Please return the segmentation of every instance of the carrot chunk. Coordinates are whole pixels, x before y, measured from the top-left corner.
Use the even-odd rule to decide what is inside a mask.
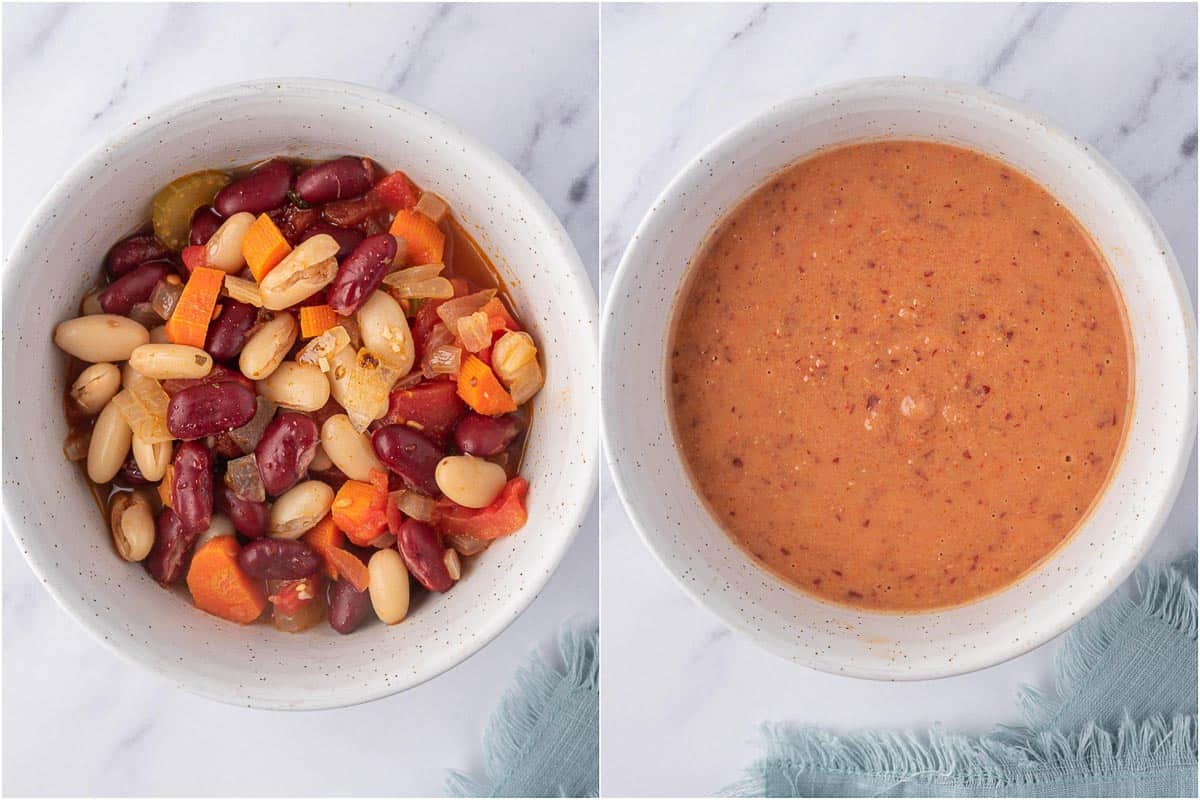
[[[192,272],[175,307],[171,317],[166,324],[166,333],[169,341],[176,344],[183,344],[203,348],[205,343],[208,327],[213,315],[225,275],[221,270],[204,267],[196,267]]]
[[[312,549],[322,556],[324,563],[324,569],[329,578],[336,580],[338,576],[338,570],[329,556],[329,551],[335,548],[340,548],[345,540],[344,534],[336,527],[331,514],[327,514],[316,526],[303,535],[303,539]]]
[[[477,413],[488,416],[493,416],[515,411],[517,407],[512,397],[501,384],[489,366],[474,355],[469,355],[461,364],[457,384],[458,395]]]
[[[407,262],[414,265],[441,263],[444,255],[445,236],[437,224],[421,213],[410,209],[403,209],[397,212],[388,232],[404,239],[407,247]]]
[[[374,469],[371,473],[371,483],[354,480],[347,480],[338,491],[332,505],[331,512],[334,523],[355,545],[366,546],[387,530],[387,506],[388,488],[386,475]]]
[[[256,280],[261,281],[292,249],[274,222],[267,214],[263,213],[255,221],[247,231],[242,243],[242,254]]]
[[[490,329],[494,332],[499,330],[522,331],[521,327],[512,316],[499,298],[493,297],[479,310],[487,315]]]
[[[186,581],[196,607],[208,613],[241,624],[251,623],[261,615],[267,604],[265,587],[262,582],[251,578],[243,572],[238,563],[239,546],[235,537],[228,535],[214,538],[202,545],[193,556]]]
[[[300,307],[300,313],[301,338],[307,338],[317,337],[338,324],[336,312],[327,304]]]
[[[369,573],[367,568],[360,559],[351,553],[341,548],[330,548],[329,557],[338,570],[339,574],[352,584],[357,592],[361,592],[368,588],[369,580]]]

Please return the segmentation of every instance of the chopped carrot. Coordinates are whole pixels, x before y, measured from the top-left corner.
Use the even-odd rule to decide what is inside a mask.
[[[366,546],[387,530],[387,518],[386,513],[388,493],[387,476],[378,470],[371,470],[371,483],[354,480],[347,480],[338,491],[334,499],[331,510],[333,521],[355,545]]]
[[[404,239],[407,246],[407,259],[409,264],[417,265],[441,263],[444,253],[445,236],[437,224],[421,213],[410,209],[403,209],[397,212],[388,232]]]
[[[199,245],[184,247],[181,253],[181,259],[189,272],[198,267],[205,266],[206,258],[206,247]]]
[[[301,338],[309,338],[319,336],[329,329],[339,324],[336,313],[328,304],[300,307]]]
[[[493,332],[500,330],[518,331],[522,330],[520,326],[508,311],[499,298],[494,297],[479,309],[488,316],[489,326]]]
[[[241,245],[242,254],[256,280],[261,281],[292,249],[274,222],[267,214],[262,213],[247,231]]]
[[[368,569],[359,558],[346,550],[339,548],[330,548],[329,557],[336,567],[340,575],[352,584],[357,592],[361,592],[368,588],[369,578]]]
[[[239,546],[234,535],[218,536],[203,544],[194,554],[187,575],[187,585],[197,608],[224,619],[244,624],[254,622],[268,605],[264,582],[251,578],[243,572],[238,562]]]
[[[192,272],[175,307],[171,317],[166,324],[166,333],[169,341],[176,344],[184,344],[204,348],[207,332],[223,282],[225,275],[224,271],[203,267],[196,267]]]
[[[474,355],[469,355],[461,364],[457,384],[458,395],[477,413],[488,416],[493,416],[515,411],[517,407],[512,397],[500,383],[490,367]]]
[[[345,539],[344,535],[337,527],[333,520],[331,515],[327,514],[316,526],[303,535],[303,539],[312,549],[322,556],[325,571],[329,578],[336,580],[338,576],[338,570],[329,557],[329,550],[341,547]]]

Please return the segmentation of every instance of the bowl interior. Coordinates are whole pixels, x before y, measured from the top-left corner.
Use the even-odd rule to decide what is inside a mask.
[[[690,593],[729,624],[785,657],[825,670],[875,678],[927,678],[967,671],[1010,658],[1055,636],[1094,607],[1133,569],[1156,533],[1178,489],[1194,435],[1193,324],[1182,277],[1163,236],[1132,189],[1085,145],[1002,99],[976,89],[920,80],[887,79],[846,85],[780,106],[723,138],[683,172],[650,211],[626,254],[610,294],[604,322],[605,436],[619,491],[650,547]],[[1015,166],[1038,181],[1070,209],[1094,237],[1116,275],[1128,311],[1135,351],[1135,396],[1125,450],[1111,485],[1079,531],[1049,558],[1011,587],[975,603],[945,611],[901,615],[861,612],[817,600],[789,587],[751,563],[718,527],[692,488],[671,435],[664,380],[668,323],[688,263],[715,222],[775,171],[822,148],[880,138],[932,139],[975,149]]]
[[[168,675],[185,688],[230,702],[277,708],[325,707],[363,701],[414,685],[459,662],[496,635],[530,603],[557,565],[581,520],[595,486],[595,433],[597,425],[594,297],[572,245],[557,220],[528,184],[498,156],[424,110],[371,90],[321,82],[274,81],[225,89],[143,119],[114,143],[98,150],[57,186],[12,251],[4,289],[5,498],[8,517],[21,548],[51,592],[93,632],[126,654]],[[519,534],[500,541],[464,568],[464,579],[448,594],[422,597],[403,624],[389,628],[376,623],[343,638],[324,625],[298,636],[277,632],[270,625],[238,626],[198,612],[184,596],[168,597],[140,567],[120,562],[81,472],[62,457],[65,357],[50,343],[54,324],[75,315],[80,297],[95,281],[108,246],[148,218],[150,197],[171,178],[199,169],[246,164],[277,154],[313,159],[349,154],[364,154],[441,194],[503,274],[521,316],[541,346],[547,382],[537,401],[523,472],[531,482],[528,523]]]

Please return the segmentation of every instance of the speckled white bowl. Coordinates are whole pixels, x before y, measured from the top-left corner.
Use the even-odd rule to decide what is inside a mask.
[[[729,625],[782,657],[826,671],[878,679],[924,679],[966,672],[1013,658],[1061,633],[1093,609],[1130,574],[1157,533],[1180,487],[1195,436],[1194,322],[1182,275],[1162,232],[1132,188],[1087,145],[1010,100],[970,86],[929,80],[892,78],[861,81],[832,87],[776,106],[722,137],[682,171],[653,205],[627,249],[609,293],[602,334],[604,437],[618,491],[648,546],[685,590]],[[668,320],[689,261],[716,220],[773,172],[819,149],[853,141],[899,137],[934,139],[980,150],[1020,168],[1058,196],[1092,233],[1116,273],[1128,309],[1136,351],[1136,394],[1125,452],[1109,489],[1078,533],[1041,566],[1004,591],[963,607],[933,613],[898,615],[860,612],[826,603],[791,588],[753,565],[719,528],[693,491],[671,435],[664,382]]]
[[[531,603],[573,540],[595,490],[598,417],[595,297],[573,246],[556,217],[527,182],[493,151],[430,112],[383,93],[344,83],[291,79],[253,82],[217,89],[138,120],[113,140],[95,150],[58,182],[14,245],[4,277],[4,496],[6,517],[21,550],[45,586],[72,615],[114,650],[166,676],[184,689],[227,702],[264,708],[307,709],[341,706],[379,698],[425,681],[462,661],[497,635]],[[199,169],[249,163],[274,154],[319,158],[347,153],[369,155],[387,167],[404,169],[417,183],[441,194],[505,276],[518,309],[542,346],[547,382],[538,399],[523,472],[531,481],[528,523],[520,533],[499,542],[471,563],[454,591],[418,601],[403,624],[391,628],[375,623],[347,637],[323,625],[299,636],[276,632],[270,625],[238,626],[205,614],[159,588],[141,568],[119,560],[80,470],[65,461],[60,448],[66,431],[60,410],[66,362],[50,341],[55,324],[74,315],[83,292],[94,282],[109,244],[146,219],[152,194],[173,177]]]

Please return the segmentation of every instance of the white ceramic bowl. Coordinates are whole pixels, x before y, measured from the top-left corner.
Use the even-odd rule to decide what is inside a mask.
[[[602,334],[604,437],[618,492],[648,546],[685,590],[729,625],[782,657],[826,671],[879,679],[918,679],[952,675],[995,664],[1031,649],[1063,631],[1092,610],[1130,574],[1157,533],[1180,487],[1195,436],[1194,322],[1181,272],[1162,233],[1133,189],[1087,145],[1010,100],[970,86],[922,79],[874,79],[836,86],[778,105],[722,137],[682,171],[653,205],[627,249],[609,293]],[[717,526],[689,482],[671,433],[664,382],[667,328],[686,266],[714,223],[773,172],[820,149],[854,141],[903,137],[943,141],[985,152],[1031,175],[1064,203],[1093,235],[1115,272],[1128,310],[1136,354],[1136,394],[1125,451],[1110,487],[1080,530],[1046,562],[1008,589],[973,604],[934,613],[898,615],[862,612],[826,603],[794,590],[752,564]]]
[[[411,687],[459,663],[497,635],[531,603],[565,554],[596,489],[596,299],[573,246],[556,217],[526,181],[493,151],[430,112],[383,93],[344,83],[292,79],[253,82],[217,89],[145,117],[93,152],[56,184],[14,245],[4,277],[4,496],[7,521],[33,570],[65,609],[114,650],[164,675],[186,689],[227,702],[266,708],[307,709],[357,704]],[[522,471],[531,483],[528,525],[471,561],[462,581],[446,595],[427,597],[415,605],[405,623],[390,628],[376,623],[346,637],[323,625],[298,636],[277,632],[269,625],[237,626],[195,610],[185,596],[165,593],[140,567],[124,563],[115,555],[107,529],[78,468],[65,461],[60,450],[66,430],[61,411],[66,358],[50,342],[55,324],[74,315],[83,292],[97,279],[106,248],[148,217],[149,199],[170,179],[195,170],[250,163],[275,154],[321,159],[349,153],[369,156],[441,195],[502,272],[523,319],[539,341],[547,370]]]

